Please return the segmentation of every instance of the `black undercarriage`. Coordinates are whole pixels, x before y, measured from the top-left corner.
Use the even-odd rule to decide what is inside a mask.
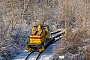
[[[42,48],[42,45],[40,44],[29,44],[28,47],[29,48],[33,49],[31,50],[34,51],[38,51],[38,49]]]

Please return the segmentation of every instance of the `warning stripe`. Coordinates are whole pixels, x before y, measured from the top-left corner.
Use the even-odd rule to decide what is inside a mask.
[[[30,37],[30,39],[40,39],[44,37],[44,36],[40,37]]]

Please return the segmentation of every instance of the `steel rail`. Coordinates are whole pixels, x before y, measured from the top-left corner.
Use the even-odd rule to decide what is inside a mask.
[[[32,50],[32,52],[28,54],[28,56],[24,59],[27,60],[29,56],[34,52]]]
[[[58,35],[49,39],[52,40],[45,46],[45,50],[44,50],[41,52],[39,54],[36,58],[36,60],[38,60],[38,59],[40,56],[47,48],[48,47],[54,43],[60,40],[61,38],[56,40],[54,39],[61,36],[61,34]],[[29,59],[27,58],[34,52],[31,52],[26,58],[25,60]]]

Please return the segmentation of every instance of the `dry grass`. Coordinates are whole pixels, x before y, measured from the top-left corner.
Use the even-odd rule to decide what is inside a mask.
[[[84,48],[84,54],[86,58],[86,60],[90,60],[90,44],[85,46],[87,48]]]
[[[0,0],[0,6],[1,8],[0,13],[3,13],[0,16],[1,17],[0,20],[1,18],[0,22],[2,20],[4,21],[0,23],[4,23],[1,25],[3,26],[1,30],[2,38],[1,40],[5,41],[1,43],[5,44],[3,43],[5,43],[7,39],[10,40],[12,40],[10,36],[7,34],[11,34],[11,30],[13,33],[13,29],[12,28],[16,29],[17,27],[18,29],[18,25],[21,26],[21,24],[24,29],[25,28],[25,31],[29,28],[30,28],[30,26],[40,23],[42,23],[42,24],[46,21],[48,16],[51,15],[52,15],[50,19],[51,20],[47,20],[51,22],[50,23],[56,22],[57,19],[57,22],[64,22],[59,24],[64,27],[61,28],[65,28],[65,24],[66,26],[66,31],[67,29],[66,37],[66,41],[63,37],[60,45],[59,43],[55,50],[54,51],[55,53],[59,53],[63,52],[63,51],[62,47],[63,48],[74,45],[84,45],[82,44],[82,40],[83,40],[89,37],[90,40],[90,30],[88,30],[88,35],[87,33],[87,29],[90,29],[90,2],[89,0],[36,0],[38,1],[34,0],[2,0],[2,3]],[[50,13],[53,11],[55,11],[56,17],[54,21],[53,20],[54,15]],[[71,31],[72,28],[76,28],[78,29],[74,32]],[[23,14],[25,13],[26,15],[24,16]],[[50,25],[49,22],[48,25]],[[27,27],[26,29],[25,27]],[[9,39],[7,38],[9,37]],[[86,2],[87,1],[89,2]]]
[[[63,49],[60,49],[60,48],[65,48],[65,47],[67,48],[67,47],[70,47],[70,46],[84,46],[84,44],[83,44],[83,40],[87,39],[89,37],[85,29],[79,29],[76,31],[75,32],[70,32],[70,30],[66,30],[69,31],[68,33],[66,34],[66,40],[65,40],[65,37],[61,40],[61,43],[57,45],[59,45],[59,48],[55,50],[57,51],[58,54],[58,51],[61,52],[63,51]],[[57,50],[59,50],[57,51]]]
[[[66,35],[62,39],[60,44],[56,44],[59,46],[54,49],[55,54],[59,54],[58,53],[62,54],[68,52],[67,50],[68,50],[67,48],[72,46],[83,47],[84,46],[83,41],[84,40],[88,39],[89,38],[90,40],[90,26],[89,21],[90,23],[89,19],[90,21],[89,13],[90,15],[90,2],[87,2],[87,0],[81,0],[83,1],[79,0],[68,0],[70,1],[64,0],[58,0],[59,2],[57,3],[59,3],[58,7],[60,8],[57,9],[58,13],[57,11],[58,17],[57,19],[60,21],[64,21],[65,22],[64,25],[65,27],[63,28],[66,28]],[[87,60],[90,60],[89,57],[90,59],[89,51],[90,53],[90,49],[88,49],[88,55]],[[74,25],[74,29],[75,29],[72,33],[72,30],[71,30]],[[63,48],[66,49],[66,50],[63,50]],[[68,24],[73,23],[70,25]]]

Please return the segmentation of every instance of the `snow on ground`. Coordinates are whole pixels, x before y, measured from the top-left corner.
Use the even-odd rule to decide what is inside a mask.
[[[41,55],[38,60],[50,60],[50,59],[53,55],[53,45],[56,45],[54,44],[53,44],[49,46]]]
[[[31,54],[27,60],[36,60],[36,59],[38,55],[38,53],[34,53],[32,54]]]
[[[51,59],[53,55],[53,48],[56,44],[58,42],[55,42],[55,43],[49,46],[41,55],[38,60],[51,60]],[[17,55],[19,56],[14,57],[16,58],[12,60],[25,60],[25,59],[30,52],[29,52],[25,50],[25,51],[22,52],[24,53]],[[29,58],[26,60],[36,60],[36,58],[38,55],[38,53],[35,53],[31,54]],[[61,28],[60,30],[62,31]],[[59,34],[62,32],[58,33]],[[56,34],[55,35],[56,37]]]
[[[38,60],[51,60],[51,59],[53,55],[53,47],[57,44],[55,43],[51,45],[40,55],[40,56]],[[30,60],[35,60],[37,58],[32,57],[30,58],[28,59]]]
[[[47,48],[41,55],[38,60],[51,60],[51,59],[53,55],[53,47],[59,42],[56,42],[54,43]],[[25,60],[26,56],[31,52],[29,52],[25,50],[24,52],[23,50],[23,53],[19,55],[14,59],[12,60]],[[35,53],[31,54],[29,58],[26,60],[36,60],[36,58],[38,55],[38,53]]]
[[[23,50],[23,53],[18,55],[13,59],[11,60],[25,60],[25,59],[30,52],[29,53],[26,49],[24,52]]]
[[[52,60],[50,59],[53,55],[53,47],[57,44],[55,43],[51,45],[41,54],[41,55],[38,60]],[[24,53],[17,55],[19,56],[14,57],[16,58],[12,60],[25,60],[26,56],[31,52],[29,52],[25,50],[25,51],[22,52]],[[38,55],[38,53],[34,53],[32,54],[31,54],[28,60],[36,60],[36,58]]]

